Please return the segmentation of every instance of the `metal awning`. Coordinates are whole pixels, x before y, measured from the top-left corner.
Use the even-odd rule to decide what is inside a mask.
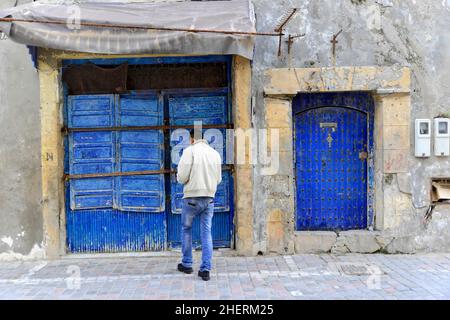
[[[73,2],[53,4],[45,1],[39,1],[0,11],[0,18],[4,18],[0,24],[0,29],[12,40],[27,45],[54,49],[103,54],[225,54],[239,55],[251,60],[253,56],[255,25],[255,18],[253,6],[249,0],[233,0],[229,1],[134,3],[107,2],[81,3],[77,4]]]

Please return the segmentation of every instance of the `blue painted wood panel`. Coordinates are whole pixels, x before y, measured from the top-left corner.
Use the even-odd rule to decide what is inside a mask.
[[[120,131],[117,133],[118,159],[118,172],[129,172],[147,170],[159,170],[164,169],[164,134],[162,130],[135,130],[131,131]],[[165,212],[164,174],[159,175],[145,175],[117,177],[117,201],[119,209],[125,211]],[[162,99],[156,95],[122,95],[118,96],[117,106],[118,121],[117,125],[122,127],[133,126],[154,126],[163,124],[163,110]]]
[[[167,238],[165,206],[165,188],[163,175],[147,175],[141,176],[71,179],[67,186],[70,205],[66,207],[67,217],[67,244],[69,252],[116,252],[160,250],[165,248]],[[67,151],[68,171],[72,174],[122,172],[128,172],[142,170],[158,170],[164,167],[163,131],[159,130],[152,131],[101,131],[73,132],[69,134]],[[161,125],[163,121],[162,98],[155,94],[142,94],[136,95],[99,95],[69,96],[67,100],[67,122],[70,128],[88,128],[122,126]]]
[[[109,173],[114,172],[116,164],[116,154],[115,143],[116,133],[111,131],[104,131],[100,132],[75,132],[70,134],[69,139],[69,174],[97,173]],[[114,99],[113,95],[97,95],[95,96],[70,96],[68,99],[68,117],[69,127],[73,128],[94,127],[109,127],[115,125]],[[115,182],[113,177],[105,177],[103,178],[81,179],[72,181],[70,185],[70,206],[72,210],[78,209],[99,208],[112,208],[114,205],[114,188]]]
[[[213,93],[203,94],[194,94],[172,95],[167,98],[170,112],[170,125],[175,125],[179,126],[186,125],[194,125],[194,121],[202,121],[202,125],[226,124],[228,117],[227,96],[223,94],[217,95]],[[215,203],[215,211],[230,211],[229,186],[229,172],[223,171],[223,182],[218,187]],[[205,138],[221,155],[224,160],[226,153],[225,146],[225,141],[226,134],[224,129],[203,129],[202,131]],[[172,213],[181,213],[182,186],[176,182],[176,175],[174,174],[171,179],[172,189]],[[171,144],[172,148],[179,144],[185,146],[189,146],[189,133],[186,131],[178,136],[171,135]],[[179,156],[180,158],[184,148],[179,148]],[[172,163],[172,167],[176,168],[176,163]]]
[[[228,95],[226,91],[222,90],[213,91],[209,90],[204,92],[199,91],[168,94],[166,100],[168,104],[169,116],[169,123],[172,125],[194,125],[194,121],[202,121],[203,125],[227,124],[229,120],[228,99]],[[213,240],[215,247],[225,247],[230,246],[232,231],[232,178],[229,171],[223,171],[221,184],[218,187],[215,199],[215,207],[212,230]],[[168,215],[168,236],[169,246],[176,247],[180,245],[182,199],[183,193],[182,194],[183,186],[177,183],[175,174],[172,174],[170,179],[171,183],[171,209]],[[203,129],[204,138],[222,155],[222,159],[225,159],[226,134],[224,129]],[[173,153],[176,148],[177,156],[181,157],[182,152],[189,144],[189,131],[185,131],[176,136],[171,133],[171,138],[170,142]],[[195,219],[193,227],[193,240],[194,246],[200,246],[200,227],[198,219]],[[176,169],[176,163],[171,161],[171,167]]]
[[[68,126],[71,128],[84,128],[107,127],[114,126],[115,122],[114,101],[114,95],[82,95],[78,96],[68,96]]]
[[[370,168],[372,159],[373,135],[373,101],[367,96],[363,94],[327,94],[323,95],[300,95],[294,102],[295,150],[296,196],[297,230],[337,230],[364,229],[368,227],[371,208],[370,185],[369,180],[373,177]]]

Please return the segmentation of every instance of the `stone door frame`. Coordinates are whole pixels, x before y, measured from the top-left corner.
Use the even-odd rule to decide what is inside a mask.
[[[64,106],[64,98],[61,77],[62,59],[94,59],[137,58],[165,56],[182,56],[169,54],[159,55],[146,54],[140,55],[109,55],[81,53],[39,48],[38,57],[40,88],[41,126],[41,163],[42,185],[42,205],[44,240],[44,246],[47,259],[56,259],[66,255],[66,240],[64,174],[64,157],[63,136],[61,132],[63,125],[62,111]],[[252,166],[247,160],[246,164],[234,166],[235,200],[234,223],[235,233],[234,246],[238,254],[245,255],[251,255],[253,251],[253,234],[251,229],[253,218],[253,175]],[[251,61],[239,56],[233,56],[232,67],[232,105],[235,128],[241,128],[245,130],[251,128]]]
[[[265,200],[267,219],[267,252],[288,253],[309,251],[313,252],[328,251],[324,241],[333,244],[337,234],[333,232],[308,232],[295,230],[295,186],[292,103],[292,98],[301,93],[342,92],[371,92],[375,102],[375,119],[374,132],[375,154],[375,186],[374,231],[370,230],[362,233],[383,231],[388,228],[395,211],[390,200],[383,190],[384,178],[388,175],[408,172],[411,153],[411,129],[410,69],[405,67],[382,67],[369,66],[363,67],[287,68],[267,69],[264,76],[264,90],[265,122],[268,129],[279,129],[280,142],[279,151],[280,169],[277,174],[267,178],[288,183],[289,192],[282,195],[278,193],[268,196]],[[282,210],[276,203],[280,201],[280,196],[285,198]],[[294,241],[300,237],[303,241]]]

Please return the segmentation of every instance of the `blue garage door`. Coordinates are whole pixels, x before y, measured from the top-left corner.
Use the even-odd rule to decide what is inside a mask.
[[[368,219],[372,198],[368,196],[369,182],[372,176],[372,172],[368,165],[371,156],[372,134],[372,101],[365,96],[337,95],[302,95],[294,103],[295,142],[297,230],[336,230],[365,229],[368,225]]]
[[[159,96],[151,94],[138,95],[91,95],[69,96],[67,103],[67,117],[69,132],[67,148],[68,165],[67,172],[75,178],[68,180],[66,218],[68,251],[73,252],[110,252],[160,250],[164,248],[166,242],[165,215],[165,183],[163,174],[122,176],[111,176],[111,173],[120,173],[136,171],[164,169],[164,138],[162,130],[145,130],[116,131],[113,127],[146,126],[163,125],[163,105]],[[77,178],[77,175],[104,174],[100,177]]]
[[[66,185],[66,212],[67,246],[69,252],[109,252],[152,251],[179,246],[181,229],[180,221],[182,188],[176,181],[176,173],[167,174],[168,170],[177,168],[172,162],[170,149],[189,137],[178,137],[170,141],[170,131],[150,128],[167,124],[175,126],[193,125],[195,120],[201,120],[203,124],[213,126],[204,130],[205,138],[225,157],[225,125],[229,124],[228,88],[213,90],[182,90],[177,93],[170,92],[115,95],[80,95],[67,97],[67,124],[69,133],[66,145],[66,172],[69,176]],[[224,170],[222,183],[218,186],[212,230],[214,247],[230,247],[232,234],[232,177],[230,171]],[[195,245],[200,245],[199,221],[195,220],[193,229]],[[151,174],[141,174],[149,170],[164,172]],[[126,174],[139,171],[140,174]],[[148,127],[139,129],[129,127]]]
[[[226,157],[226,134],[225,129],[220,127],[229,123],[228,99],[227,89],[222,90],[194,91],[185,91],[181,93],[167,95],[166,99],[169,111],[169,122],[171,126],[193,126],[195,121],[202,121],[202,125],[209,126],[208,129],[203,129],[204,138],[221,154],[224,164]],[[232,178],[230,170],[223,170],[221,184],[219,184],[215,199],[215,208],[212,227],[212,234],[214,247],[230,247],[232,232]],[[168,215],[168,239],[170,247],[178,247],[181,243],[181,228],[182,186],[176,182],[176,174],[172,174],[170,178],[171,194],[171,209]],[[199,219],[195,219],[193,227],[193,246],[200,247],[200,228]],[[170,143],[172,148],[182,143],[190,137],[187,132],[178,136],[172,135]],[[182,154],[183,148],[178,147],[178,157]],[[176,164],[171,161],[171,167],[176,170]],[[219,127],[214,128],[215,124]]]

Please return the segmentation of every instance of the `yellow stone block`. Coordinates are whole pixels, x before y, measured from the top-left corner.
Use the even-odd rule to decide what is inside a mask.
[[[268,128],[266,136],[267,146],[267,152],[269,153],[273,151],[293,151],[293,133],[292,128]],[[260,142],[259,148],[263,147]]]
[[[291,102],[287,100],[277,99],[265,99],[266,113],[266,123],[269,128],[288,128],[292,127],[292,118],[291,114],[292,110],[291,106]]]
[[[247,128],[251,127],[251,66],[250,61],[246,59],[239,56],[234,56],[233,70],[234,75],[233,88],[234,95],[233,98],[233,105],[235,109],[234,116],[235,114],[235,120],[234,122],[235,128]]]
[[[236,185],[236,189],[238,193],[251,193],[253,190],[253,177],[252,173],[253,169],[251,168],[247,168],[239,169],[241,168],[236,168],[235,175]]]
[[[407,172],[409,167],[409,162],[408,160],[409,156],[409,149],[404,149],[400,150],[383,150],[383,173],[394,173]]]
[[[410,95],[402,95],[394,94],[384,96],[382,100],[382,108],[383,116],[382,121],[384,125],[409,125],[411,118]]]
[[[271,158],[269,163],[264,165],[260,164],[261,170],[261,175],[278,175],[293,176],[294,173],[293,168],[293,163],[294,159],[292,150],[290,151],[271,152]]]
[[[237,210],[242,210],[250,212],[252,209],[253,193],[251,192],[246,192],[243,190],[239,192],[236,192],[235,196],[236,200],[236,206]]]
[[[284,250],[284,238],[285,234],[284,229],[284,225],[280,222],[268,222],[267,225],[267,241],[268,245],[267,246],[267,250],[270,252],[282,253]]]
[[[332,92],[343,91],[359,91],[376,90],[380,88],[387,89],[392,89],[398,92],[410,92],[410,71],[407,67],[398,70],[387,67],[364,66],[366,67],[339,67],[317,68],[283,68],[269,69],[265,71],[264,92],[267,96],[288,95],[295,95],[299,92],[319,92],[328,91]]]
[[[268,220],[266,221],[273,222],[282,222],[283,220],[284,214],[281,210],[277,209],[272,211],[269,213]]]
[[[247,241],[251,241],[253,237],[253,231],[251,227],[249,226],[239,226],[237,229],[237,235],[240,240]]]
[[[383,129],[383,150],[387,150],[406,149],[410,147],[410,129],[409,125],[385,125]]]

